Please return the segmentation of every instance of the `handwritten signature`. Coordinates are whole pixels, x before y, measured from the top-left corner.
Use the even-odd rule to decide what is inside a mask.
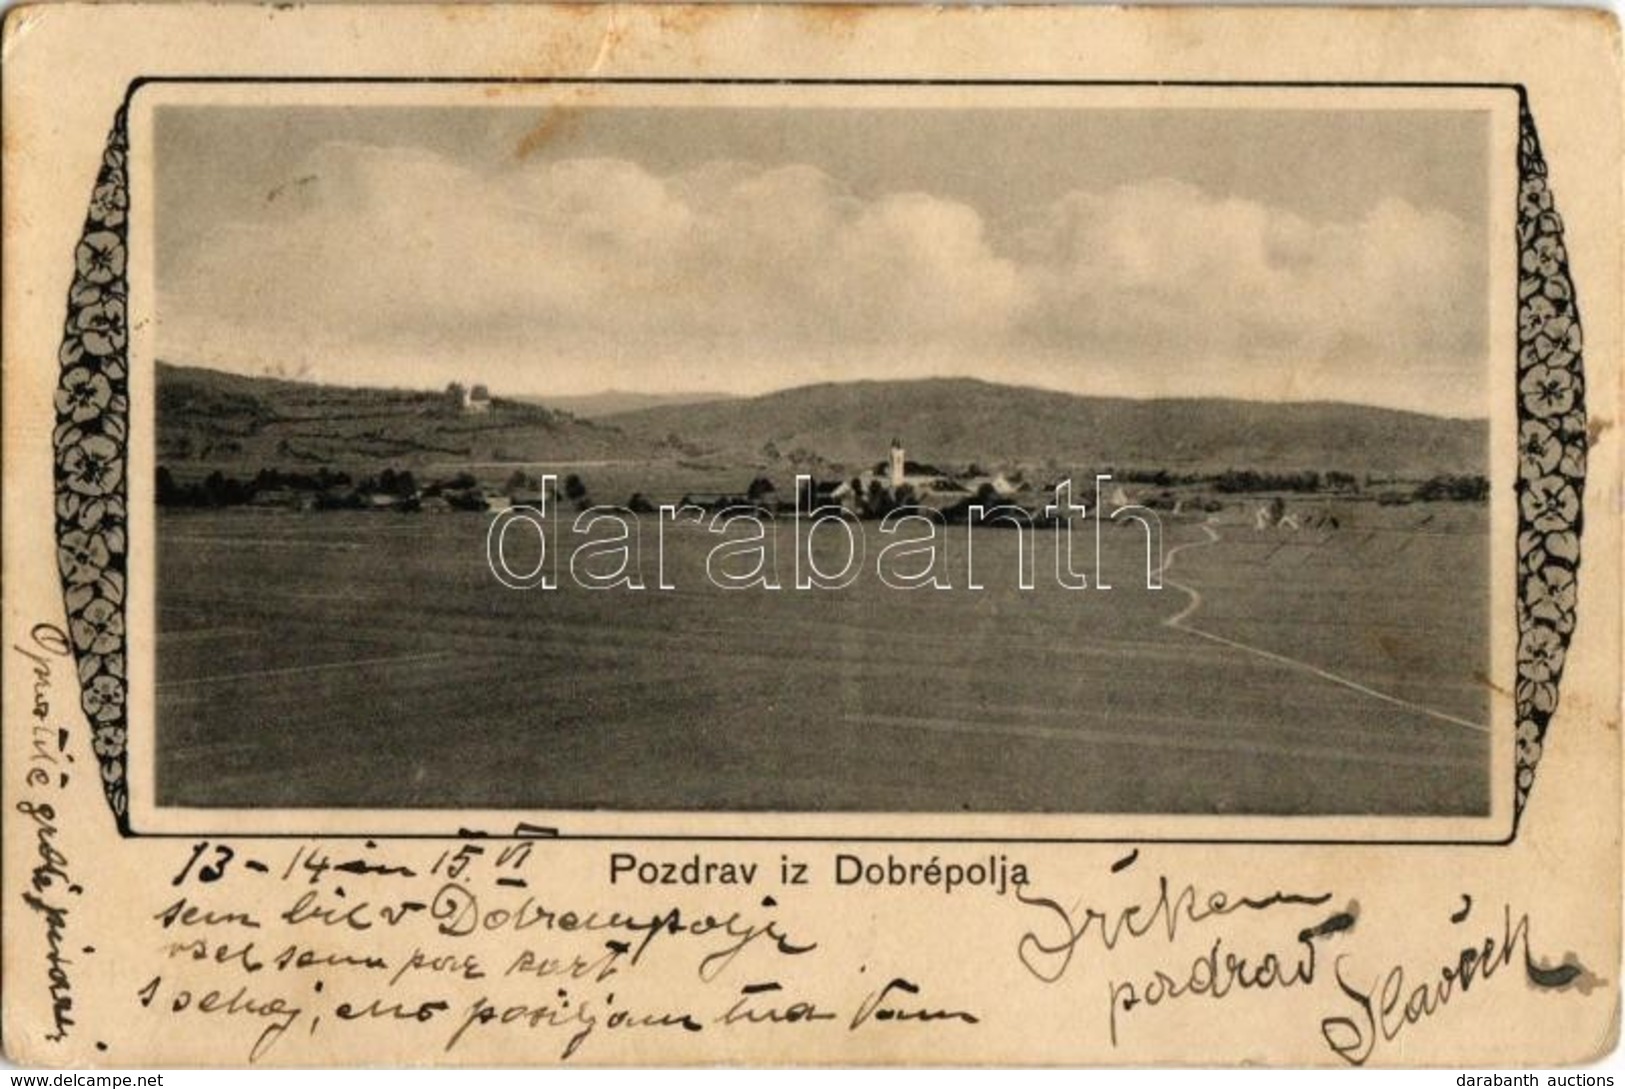
[[[1521,960],[1525,979],[1536,988],[1554,990],[1583,984],[1590,974],[1572,958],[1553,968],[1536,963],[1530,942],[1530,919],[1526,912],[1514,919],[1512,906],[1504,905],[1500,938],[1492,934],[1453,953],[1446,962],[1423,973],[1423,981],[1409,986],[1405,968],[1396,964],[1376,973],[1369,984],[1352,982],[1344,967],[1350,956],[1339,956],[1333,963],[1338,989],[1355,1009],[1352,1014],[1324,1017],[1320,1026],[1326,1045],[1352,1066],[1363,1066],[1381,1045],[1394,1043],[1408,1029],[1440,1014],[1456,997],[1469,991],[1475,983],[1488,981],[1517,960]],[[1466,909],[1451,918],[1458,923],[1465,921]]]

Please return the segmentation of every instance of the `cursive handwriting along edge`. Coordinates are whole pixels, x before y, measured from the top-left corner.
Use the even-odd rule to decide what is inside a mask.
[[[43,1039],[56,1044],[67,1040],[74,1026],[75,993],[70,971],[74,961],[64,953],[71,911],[64,896],[82,896],[83,888],[70,876],[68,856],[59,843],[60,808],[70,777],[65,766],[73,761],[66,750],[67,730],[51,727],[54,662],[70,657],[68,634],[55,625],[41,622],[30,628],[30,646],[14,644],[12,650],[26,660],[31,678],[30,747],[25,764],[24,785],[31,795],[15,802],[15,811],[32,820],[36,861],[20,897],[27,909],[43,921],[45,952],[45,986],[53,1029]],[[42,796],[55,797],[58,802],[39,800]]]

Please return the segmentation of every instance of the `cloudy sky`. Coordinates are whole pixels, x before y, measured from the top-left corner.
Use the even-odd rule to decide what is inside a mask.
[[[1482,415],[1486,348],[1488,125],[1483,113],[1398,111],[856,109],[163,106],[155,119],[159,358],[253,373],[278,368],[334,383],[434,386],[483,380],[497,393],[574,394],[605,390],[756,392],[819,381],[954,375],[1127,396],[1190,394],[1365,401],[1457,415]]]

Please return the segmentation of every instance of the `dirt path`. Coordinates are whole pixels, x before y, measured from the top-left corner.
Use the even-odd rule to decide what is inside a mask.
[[[1189,600],[1181,610],[1162,621],[1163,626],[1186,633],[1311,674],[1353,691],[1452,725],[1488,734],[1490,726],[1445,713],[1375,689],[1307,662],[1235,640],[1198,628],[1188,622],[1203,606],[1203,598],[1200,592],[1190,585],[1169,577],[1168,572],[1179,554],[1187,549],[1207,547],[1223,539],[1211,519],[1200,526],[1207,536],[1206,540],[1187,542],[1169,549],[1165,554],[1162,570],[1164,584],[1185,593]]]

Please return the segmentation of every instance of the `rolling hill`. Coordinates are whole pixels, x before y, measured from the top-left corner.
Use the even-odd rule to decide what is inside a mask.
[[[657,407],[673,407],[701,403],[725,401],[733,399],[731,395],[717,392],[642,393],[623,390],[606,390],[585,395],[549,396],[518,395],[514,399],[523,403],[538,404],[585,419],[592,419]]]
[[[467,461],[569,461],[632,457],[654,454],[617,430],[537,405],[497,398],[486,413],[464,414],[443,392],[330,386],[275,378],[251,377],[195,367],[158,363],[156,378],[159,461],[170,465],[190,462],[295,468],[302,464],[352,466]]]
[[[1341,470],[1419,476],[1437,473],[1488,473],[1488,421],[1453,419],[1346,403],[1271,403],[1216,399],[1127,399],[1088,397],[962,378],[812,385],[751,398],[695,405],[657,407],[603,417],[600,421],[644,442],[675,434],[692,447],[759,458],[766,443],[785,455],[802,448],[849,467],[883,459],[890,440],[897,436],[911,453],[926,461],[1000,463],[1052,461],[1061,465],[1158,467],[1221,471],[1226,468]]]
[[[263,466],[405,464],[428,462],[548,462],[698,458],[717,464],[752,465],[801,452],[849,468],[881,460],[894,435],[920,460],[997,466],[1021,463],[1195,471],[1313,469],[1423,477],[1439,473],[1488,474],[1487,423],[1341,403],[1269,403],[1216,399],[1127,399],[1088,397],[962,378],[811,385],[760,396],[648,407],[590,419],[524,400],[496,398],[488,413],[465,414],[440,392],[339,387],[158,364],[158,452],[161,461]]]

